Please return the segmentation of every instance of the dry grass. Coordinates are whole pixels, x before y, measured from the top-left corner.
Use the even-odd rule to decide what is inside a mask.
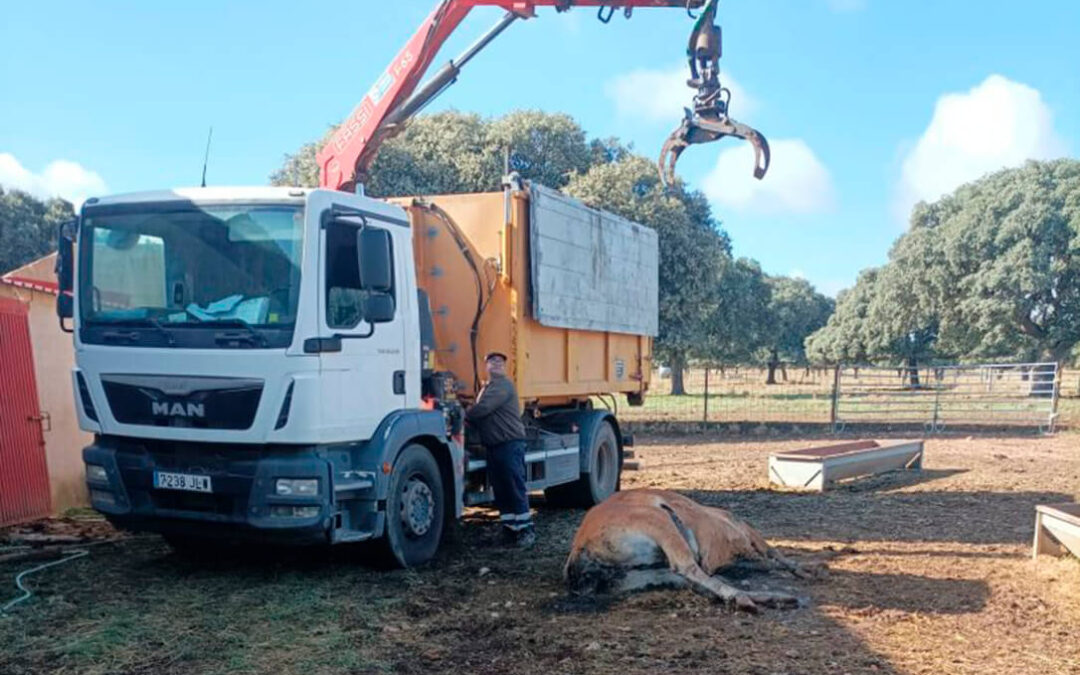
[[[577,673],[1080,673],[1080,564],[1070,559],[1029,560],[1035,504],[1075,499],[1080,489],[1080,435],[1053,437],[935,438],[928,441],[926,469],[921,476],[894,474],[856,483],[819,496],[768,491],[764,459],[770,450],[803,446],[808,440],[727,440],[705,437],[638,438],[643,471],[627,474],[624,487],[664,486],[680,489],[705,502],[734,509],[795,557],[828,559],[831,577],[811,585],[779,577],[751,578],[752,585],[793,586],[813,600],[808,608],[753,616],[732,614],[689,592],[651,592],[593,605],[568,602],[561,591],[561,566],[581,511],[539,511],[540,546],[527,554],[482,547],[489,521],[481,513],[468,520],[434,565],[416,571],[378,572],[363,566],[352,551],[184,561],[153,537],[94,547],[92,555],[33,580],[38,596],[0,621],[0,672],[7,673]],[[7,580],[16,568],[6,565],[0,571]]]

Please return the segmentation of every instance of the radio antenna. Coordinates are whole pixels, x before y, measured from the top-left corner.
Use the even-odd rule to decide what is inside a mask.
[[[202,173],[201,187],[206,188],[206,177],[209,153],[210,149],[212,134],[212,125],[209,129],[204,158],[204,163]]]

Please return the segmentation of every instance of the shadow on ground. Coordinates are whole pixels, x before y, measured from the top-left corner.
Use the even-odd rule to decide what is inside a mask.
[[[758,490],[714,491],[687,490],[682,492],[702,503],[730,510],[753,524],[769,538],[814,541],[852,542],[856,541],[951,542],[970,544],[1025,544],[1031,540],[1035,505],[1071,501],[1073,497],[1060,492],[933,491],[891,492],[863,489],[839,490],[822,493],[778,492],[762,489]]]

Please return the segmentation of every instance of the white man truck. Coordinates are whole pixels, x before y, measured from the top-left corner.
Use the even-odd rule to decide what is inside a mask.
[[[477,396],[483,354],[492,349],[506,353],[528,426],[528,488],[545,491],[549,503],[595,504],[618,489],[624,447],[629,441],[616,417],[617,396],[639,405],[650,381],[652,338],[657,332],[658,241],[654,231],[510,176],[503,192],[385,201],[334,190],[278,188],[195,188],[88,199],[76,220],[61,229],[58,269],[61,325],[73,333],[77,361],[72,376],[80,426],[95,437],[83,453],[92,505],[118,527],[159,532],[178,545],[221,539],[301,544],[376,541],[402,567],[423,563],[435,554],[446,525],[467,506],[491,500],[483,452],[463,424],[462,408]]]

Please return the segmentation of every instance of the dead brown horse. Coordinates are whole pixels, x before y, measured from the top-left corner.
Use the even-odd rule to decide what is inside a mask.
[[[701,505],[678,493],[662,490],[642,489],[616,493],[587,513],[576,535],[563,573],[569,590],[574,595],[629,591],[659,587],[686,587],[745,611],[755,611],[760,606],[787,608],[803,604],[798,597],[784,593],[742,590],[714,575],[726,569],[737,568],[756,571],[784,570],[802,578],[818,577],[824,568],[803,566],[786,558],[768,544],[758,532],[725,510]]]

